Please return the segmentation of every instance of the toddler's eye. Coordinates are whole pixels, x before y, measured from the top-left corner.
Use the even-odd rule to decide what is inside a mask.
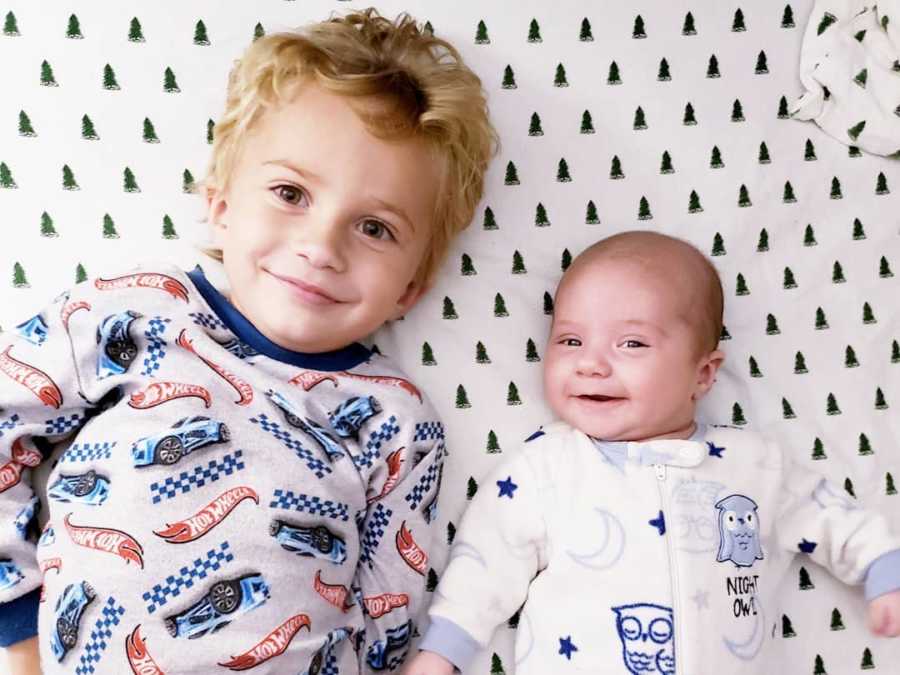
[[[363,221],[360,225],[360,229],[366,236],[377,239],[384,240],[395,239],[390,231],[382,222],[371,219]]]
[[[302,190],[296,187],[289,185],[280,185],[275,188],[275,192],[281,200],[293,205],[299,205],[305,196]]]

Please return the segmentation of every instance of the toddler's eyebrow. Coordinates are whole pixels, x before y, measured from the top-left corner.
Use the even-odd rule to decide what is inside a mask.
[[[321,177],[314,173],[296,166],[287,160],[269,160],[262,163],[264,166],[269,165],[273,165],[280,166],[300,175],[308,181],[321,183],[322,181]]]

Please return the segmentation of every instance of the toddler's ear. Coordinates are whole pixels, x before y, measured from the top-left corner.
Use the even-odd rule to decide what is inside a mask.
[[[725,353],[719,350],[715,350],[705,355],[700,360],[697,371],[697,377],[693,399],[697,400],[706,394],[712,387],[716,380],[717,373],[725,358]]]
[[[427,285],[419,281],[413,280],[408,285],[402,296],[397,300],[396,307],[394,311],[389,318],[389,320],[396,320],[403,316],[415,305],[428,289]]]
[[[214,241],[227,226],[224,219],[228,208],[226,197],[224,191],[211,187],[206,187],[207,214],[207,220],[211,228],[211,231]]]

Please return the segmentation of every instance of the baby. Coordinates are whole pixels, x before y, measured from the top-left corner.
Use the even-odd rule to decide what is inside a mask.
[[[444,453],[443,428],[429,400],[389,360],[358,342],[383,324],[406,313],[427,289],[452,237],[467,225],[481,196],[484,174],[495,143],[480,82],[451,46],[403,15],[393,22],[368,9],[254,42],[231,72],[224,115],[215,128],[212,165],[205,187],[215,256],[222,260],[229,289],[217,289],[198,268],[188,273],[165,264],[145,267],[80,284],[0,340],[0,646],[10,648],[14,673],[38,672],[37,641],[43,673],[205,673],[253,668],[255,673],[366,673],[395,668],[402,661],[422,610],[430,557],[442,557],[434,516]],[[31,471],[51,455],[51,441],[73,440],[48,475],[49,522],[38,540],[33,531],[38,502]]]
[[[782,449],[752,432],[729,427],[708,427],[695,422],[696,402],[711,389],[724,356],[716,347],[722,328],[723,294],[716,271],[700,252],[686,242],[653,232],[628,232],[604,239],[581,254],[566,272],[556,292],[555,313],[545,357],[544,384],[547,401],[561,420],[539,430],[484,482],[465,515],[430,611],[431,625],[406,675],[435,675],[465,668],[476,651],[487,644],[495,627],[521,607],[516,644],[516,673],[723,673],[745,675],[780,671],[771,660],[779,590],[794,556],[802,553],[850,584],[864,582],[871,626],[876,635],[900,634],[900,542],[880,516],[860,509],[838,488],[806,470],[790,470]]]

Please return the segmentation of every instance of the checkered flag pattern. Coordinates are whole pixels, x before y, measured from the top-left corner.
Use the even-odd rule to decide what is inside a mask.
[[[45,421],[45,430],[44,434],[47,436],[57,436],[66,434],[78,427],[83,420],[83,416],[77,413],[73,413],[70,415],[57,417],[53,419]]]
[[[320,480],[326,474],[331,472],[331,468],[327,465],[311,451],[303,446],[301,442],[293,437],[288,431],[284,429],[276,422],[270,420],[266,414],[262,413],[255,417],[250,419],[251,422],[258,425],[264,430],[294,452]]]
[[[437,420],[432,422],[422,422],[415,425],[413,441],[417,441],[437,439],[444,439],[444,428],[442,423]]]
[[[141,374],[152,378],[160,367],[161,360],[165,357],[167,342],[161,338],[167,328],[166,324],[172,320],[170,319],[157,316],[149,320],[148,327],[145,331],[145,335],[147,339],[146,355],[144,359]]]
[[[440,455],[436,455],[435,459],[428,468],[425,473],[405,497],[405,501],[410,504],[410,510],[415,510],[428,493],[439,474],[442,463]]]
[[[189,313],[189,315],[195,324],[207,329],[212,330],[224,329],[225,327],[224,323],[214,315],[209,313],[198,313]]]
[[[225,541],[219,545],[218,549],[211,549],[202,557],[197,558],[189,564],[180,568],[177,575],[170,575],[161,583],[154,585],[150,591],[143,593],[143,598],[147,603],[147,613],[152,614],[171,599],[179,596],[183,590],[192,588],[196,582],[203,580],[212,572],[218,571],[224,564],[233,561],[234,557],[230,550],[229,542]]]
[[[365,532],[361,539],[360,563],[366,563],[372,569],[372,558],[381,541],[390,522],[393,511],[379,502],[368,519]]]
[[[101,615],[97,620],[79,659],[80,665],[75,668],[76,675],[87,675],[95,673],[95,664],[99,662],[108,646],[112,633],[111,629],[120,623],[120,617],[125,613],[125,609],[116,602],[114,598],[109,597],[101,611]]]
[[[76,443],[71,445],[64,453],[60,459],[60,463],[70,463],[83,462],[101,459],[109,459],[111,456],[111,449],[116,446],[116,442],[105,442],[101,443]]]
[[[17,414],[13,414],[7,419],[3,420],[0,424],[0,437],[3,437],[3,430],[10,430],[21,424],[19,421],[19,417]]]
[[[337,663],[337,659],[333,651],[334,650],[329,650],[326,657],[325,663],[321,671],[321,675],[339,675],[339,671]]]
[[[176,477],[169,476],[162,482],[153,482],[149,487],[153,504],[158,503],[164,499],[169,499],[179,494],[189,493],[192,489],[202,487],[209,482],[214,482],[237,471],[244,469],[245,465],[241,458],[243,454],[242,450],[236,450],[234,454],[226,454],[220,461],[212,460],[205,466],[197,466],[190,470],[182,472]]]
[[[273,495],[273,500],[269,503],[270,508],[277,508],[324,516],[343,521],[349,521],[349,508],[347,504],[304,494],[295,494],[289,490],[275,489]]]
[[[389,419],[381,424],[379,429],[371,433],[365,445],[366,450],[361,454],[358,455],[352,454],[352,459],[358,470],[371,467],[374,460],[380,456],[380,449],[383,444],[391,440],[400,430],[396,416],[391,415]]]

